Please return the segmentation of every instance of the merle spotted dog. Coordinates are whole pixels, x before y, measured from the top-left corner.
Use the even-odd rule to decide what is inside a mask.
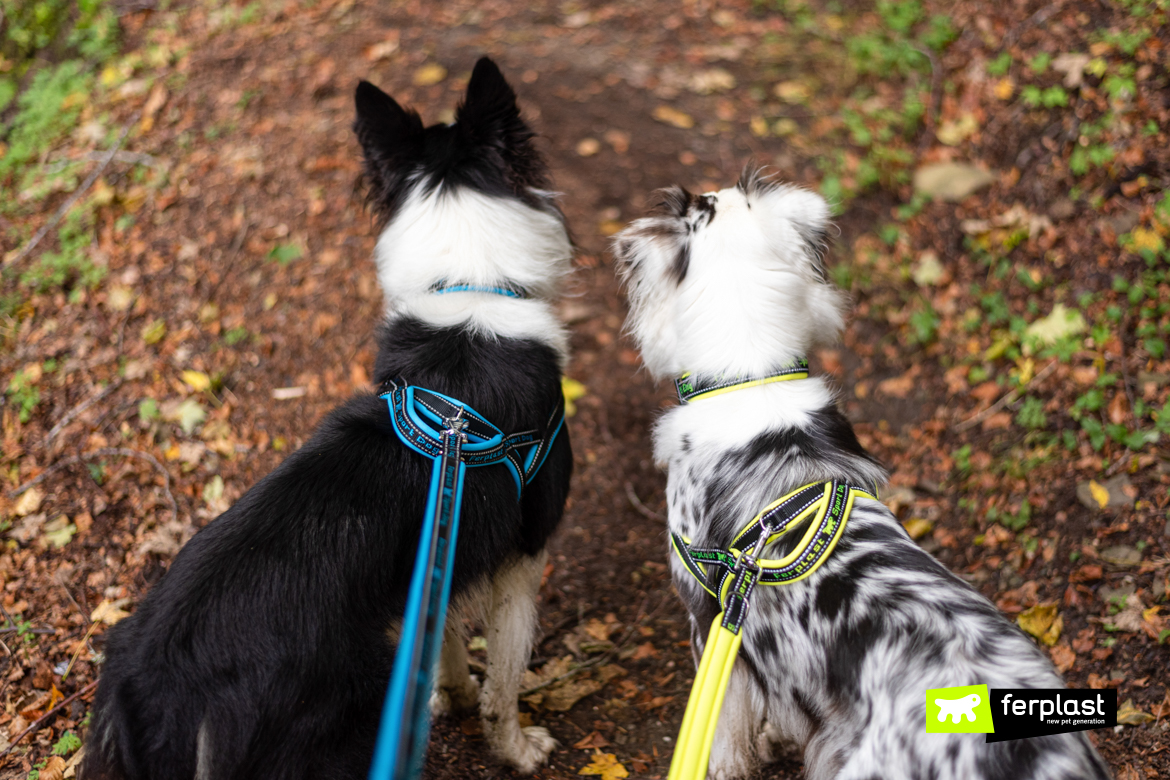
[[[708,776],[723,779],[747,776],[782,740],[802,747],[809,780],[977,780],[1108,778],[1109,772],[1083,732],[986,744],[982,734],[925,734],[925,689],[980,684],[1003,688],[1061,688],[1062,680],[1039,648],[989,602],[912,542],[890,511],[876,500],[859,497],[841,539],[823,566],[803,581],[755,590],[711,755]],[[844,298],[826,278],[822,257],[829,213],[821,197],[748,171],[736,187],[697,196],[677,187],[663,191],[659,207],[615,236],[614,249],[632,308],[627,325],[638,340],[646,366],[656,376],[752,377],[764,375],[837,338],[843,326]],[[656,463],[668,471],[669,528],[701,547],[726,549],[736,533],[770,502],[805,484],[838,479],[859,487],[885,484],[886,472],[860,445],[824,379],[814,377],[748,387],[673,408],[659,419],[653,434]],[[691,615],[693,646],[699,654],[719,605],[672,553],[673,580]],[[776,560],[793,549],[794,532],[766,547],[762,556]]]

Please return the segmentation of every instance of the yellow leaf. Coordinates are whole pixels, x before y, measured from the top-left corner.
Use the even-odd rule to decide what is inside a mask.
[[[1154,231],[1143,227],[1139,227],[1132,230],[1130,234],[1131,244],[1130,246],[1134,252],[1150,251],[1155,253],[1159,252],[1165,247],[1161,237]]]
[[[1014,83],[1012,79],[1006,77],[999,80],[994,87],[994,91],[995,97],[1002,101],[1006,101],[1010,99],[1014,91]]]
[[[1119,708],[1117,712],[1117,721],[1119,724],[1132,725],[1141,725],[1155,720],[1154,716],[1148,713],[1142,711],[1135,706],[1132,699],[1127,699]]]
[[[1143,611],[1142,614],[1143,619],[1148,622],[1153,622],[1160,609],[1160,604],[1149,608]]]
[[[576,408],[574,401],[585,396],[588,392],[586,386],[581,383],[566,376],[562,378],[562,390],[565,401],[565,414],[569,417],[574,416],[576,412]]]
[[[912,518],[902,523],[905,529],[912,539],[917,540],[923,537],[933,529],[933,522],[929,520],[920,518]]]
[[[1055,602],[1035,606],[1021,612],[1017,619],[1018,624],[1024,631],[1051,646],[1059,636],[1060,631],[1063,627],[1063,623],[1058,614],[1058,606]],[[1051,631],[1056,624],[1059,618],[1060,623],[1056,630],[1056,636],[1052,638],[1052,643],[1047,642]]]
[[[1021,386],[1028,384],[1032,379],[1034,375],[1035,364],[1035,360],[1031,358],[1023,358],[1017,361],[1017,367],[1019,371],[1018,379]]]
[[[596,749],[591,763],[579,770],[577,775],[592,775],[599,776],[604,780],[618,780],[629,777],[629,773],[623,765],[617,760],[616,755],[609,753],[602,753]]]
[[[196,392],[202,392],[211,388],[211,381],[208,375],[203,372],[192,370],[184,370],[181,375],[184,382]]]
[[[686,113],[665,105],[660,105],[653,111],[653,117],[657,120],[681,129],[689,129],[694,127],[695,121],[690,115]]]
[[[1094,480],[1090,480],[1089,485],[1090,492],[1093,498],[1099,505],[1103,509],[1107,507],[1110,499],[1110,495],[1108,490]]]
[[[99,605],[93,612],[90,617],[91,622],[101,622],[112,626],[124,618],[129,616],[129,613],[122,609],[121,607],[130,602],[128,598],[126,599],[120,599],[116,601],[104,600]]]
[[[435,63],[431,63],[421,67],[413,73],[412,81],[415,86],[429,86],[439,83],[445,79],[447,75],[447,69],[440,65]]]
[[[755,116],[750,119],[749,128],[751,133],[757,137],[767,137],[769,128],[767,121],[761,116]]]
[[[14,514],[19,517],[24,517],[37,511],[42,503],[44,496],[43,492],[35,487],[32,487],[25,491],[18,499],[15,503],[13,510]]]

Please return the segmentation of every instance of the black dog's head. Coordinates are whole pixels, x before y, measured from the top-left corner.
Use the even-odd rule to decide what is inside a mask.
[[[532,142],[534,134],[520,117],[515,94],[493,61],[484,56],[476,63],[454,123],[424,126],[417,112],[403,107],[376,86],[362,80],[357,87],[355,131],[364,151],[364,172],[374,210],[385,219],[391,219],[408,195],[417,186],[426,189],[468,187],[488,195],[516,198],[536,208],[550,209],[551,198],[543,191],[547,189],[546,165]]]

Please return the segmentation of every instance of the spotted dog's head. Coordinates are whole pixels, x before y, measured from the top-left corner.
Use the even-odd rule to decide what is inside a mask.
[[[631,310],[627,325],[639,343],[646,367],[657,376],[675,376],[688,370],[710,375],[765,372],[822,344],[834,343],[843,325],[843,295],[827,281],[823,259],[830,210],[820,196],[797,187],[780,184],[756,170],[745,170],[736,187],[697,196],[678,186],[662,190],[651,215],[634,222],[615,237],[614,253],[626,284]]]

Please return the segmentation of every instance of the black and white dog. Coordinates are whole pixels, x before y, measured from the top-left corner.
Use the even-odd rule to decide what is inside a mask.
[[[393,625],[401,618],[422,521],[432,462],[399,443],[384,399],[361,394],[329,414],[309,441],[189,542],[135,613],[110,630],[83,775],[86,779],[215,780],[234,778],[360,779],[368,771],[394,654]],[[419,117],[367,82],[358,86],[356,131],[365,154],[372,201],[387,223],[377,246],[378,271],[387,299],[387,322],[378,334],[377,382],[399,378],[463,401],[506,432],[541,428],[560,397],[567,339],[549,304],[570,266],[571,248],[561,215],[547,190],[544,165],[518,112],[514,94],[494,64],[485,58],[475,68],[454,124],[424,128]],[[532,772],[556,745],[546,729],[519,725],[516,694],[535,630],[535,600],[545,562],[545,545],[562,516],[572,464],[568,431],[562,430],[537,476],[517,503],[515,482],[503,466],[468,469],[454,572],[453,605],[441,658],[434,709],[479,705],[487,742],[496,755],[522,772]],[[487,622],[487,670],[483,688],[469,674],[460,613],[478,609]]]
[[[1060,678],[1036,645],[982,597],[912,542],[891,513],[874,499],[858,499],[840,542],[819,570],[795,584],[755,588],[709,763],[710,778],[745,777],[782,739],[802,746],[809,780],[1108,778],[1109,772],[1083,733],[986,744],[982,734],[925,734],[925,689],[980,684],[1003,688],[1063,687]],[[745,377],[766,375],[819,345],[835,341],[843,326],[844,297],[827,282],[822,256],[829,214],[822,197],[748,171],[736,187],[698,196],[679,188],[665,190],[654,215],[635,221],[615,238],[614,249],[631,303],[628,327],[639,341],[645,364],[655,376]],[[825,381],[815,377],[748,387],[672,408],[654,429],[655,461],[668,471],[669,528],[700,547],[726,549],[736,533],[772,501],[807,483],[838,479],[857,486],[884,485],[886,473],[859,443]],[[673,579],[691,615],[693,646],[699,654],[718,606],[672,553]],[[765,548],[762,557],[776,560],[792,550],[798,531]]]

